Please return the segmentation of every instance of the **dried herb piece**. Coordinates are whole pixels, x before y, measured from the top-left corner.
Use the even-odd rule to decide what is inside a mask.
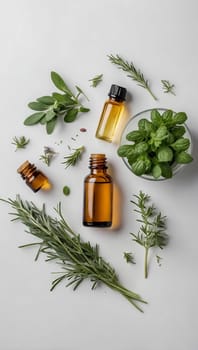
[[[101,75],[96,75],[96,76],[89,80],[90,81],[92,82],[91,87],[97,87],[100,83],[101,81],[102,83],[103,75],[104,74],[99,74]]]
[[[169,82],[171,81],[165,80],[161,80],[163,89],[164,91],[164,93],[170,93],[174,95],[174,96],[176,95],[174,91],[175,85],[171,83]]]
[[[54,152],[53,149],[47,146],[44,146],[44,154],[40,156],[40,158],[39,159],[43,161],[47,166],[50,166],[52,160],[56,154],[55,150]]]

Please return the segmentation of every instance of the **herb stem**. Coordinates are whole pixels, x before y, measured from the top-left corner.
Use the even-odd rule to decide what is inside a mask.
[[[145,247],[145,251],[144,266],[144,277],[147,278],[148,276],[148,256],[149,248],[147,247]]]

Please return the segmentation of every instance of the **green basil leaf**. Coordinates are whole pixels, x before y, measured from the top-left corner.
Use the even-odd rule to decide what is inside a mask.
[[[56,114],[53,110],[49,110],[46,114],[45,119],[46,117],[46,122],[48,122],[54,118]]]
[[[68,111],[65,116],[64,119],[65,122],[73,122],[76,118],[79,111],[78,109],[72,109]]]
[[[173,119],[173,113],[175,113],[171,110],[166,110],[162,115],[162,117],[164,124],[168,126],[172,125]]]
[[[138,155],[134,153],[129,153],[127,156],[128,163],[131,165],[135,162],[136,162],[136,161],[138,157]]]
[[[160,163],[161,173],[162,176],[166,178],[171,178],[173,174],[172,175],[172,170],[171,166],[167,163]]]
[[[118,148],[117,153],[120,157],[127,157],[128,153],[129,154],[131,147],[134,147],[130,145],[122,145]]]
[[[45,116],[45,113],[43,112],[39,112],[35,113],[26,118],[24,122],[24,125],[28,126],[33,125],[39,123],[41,119]]]
[[[169,131],[167,133],[166,143],[169,145],[172,144],[175,140],[175,138],[173,134]]]
[[[176,113],[173,118],[174,125],[175,124],[182,124],[187,120],[187,116],[185,112],[178,112],[180,113]]]
[[[51,134],[53,132],[56,125],[57,119],[59,119],[55,116],[54,118],[46,123],[46,128],[47,134]]]
[[[140,130],[143,131],[141,130],[148,132],[146,133],[150,133],[153,129],[153,126],[151,122],[146,119],[142,118],[144,119],[139,120],[138,124],[139,130]]]
[[[159,112],[158,110],[154,109],[151,111],[151,119],[153,123],[156,127],[159,127],[161,125],[162,121],[162,117]]]
[[[168,133],[167,127],[164,125],[162,125],[156,130],[155,137],[153,138],[157,139],[162,140],[167,137]]]
[[[160,177],[162,173],[161,168],[159,164],[157,164],[153,166],[152,170],[152,174],[154,178],[159,178]]]
[[[144,174],[146,169],[145,162],[142,160],[138,160],[132,164],[131,168],[134,173],[135,174],[139,176],[143,175]]]
[[[126,135],[126,139],[129,141],[138,142],[143,141],[145,137],[145,133],[142,129],[141,131],[139,130],[135,130],[131,132],[130,132]]]
[[[49,106],[54,104],[54,100],[52,96],[43,96],[38,98],[37,97],[37,101],[45,105],[49,105]]]
[[[134,145],[135,146],[134,150],[135,148],[135,153],[140,154],[146,152],[148,149],[148,145],[147,143],[143,141],[144,142],[140,142]]]
[[[48,109],[49,107],[49,106],[39,102],[30,102],[29,104],[28,102],[28,107],[33,110],[38,111],[43,111]]]
[[[157,157],[160,163],[161,162],[170,162],[173,158],[173,152],[171,148],[167,146],[161,146],[158,151],[157,153]]]
[[[186,130],[184,126],[175,126],[175,127],[171,129],[171,132],[176,139],[180,138],[181,137],[185,134]]]
[[[176,162],[181,164],[185,164],[189,163],[193,161],[193,157],[188,153],[184,151],[181,152],[176,155]]]
[[[184,151],[188,149],[190,145],[190,142],[188,138],[180,138],[177,140],[172,144],[171,145],[172,148],[176,151]]]
[[[62,91],[70,94],[71,96],[71,93],[69,89],[64,81],[61,76],[57,73],[53,71],[51,73],[51,79],[54,84],[58,89]]]

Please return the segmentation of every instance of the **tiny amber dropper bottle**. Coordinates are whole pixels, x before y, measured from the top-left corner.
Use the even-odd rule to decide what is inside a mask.
[[[44,190],[50,190],[52,186],[48,179],[41,171],[37,169],[35,165],[30,163],[29,161],[25,161],[17,170],[17,171],[22,177],[25,181],[28,186],[35,192],[36,192],[41,189]]]
[[[91,170],[90,174],[85,178],[84,185],[84,200],[83,221],[83,225],[87,226],[98,227],[110,227],[112,224],[112,207],[113,187],[112,178],[107,172],[106,158],[105,154],[91,154],[90,159],[90,165],[89,167]]]
[[[112,142],[115,136],[116,136],[117,130],[119,127],[119,122],[125,110],[125,101],[127,90],[123,87],[113,84],[110,89],[109,95],[109,99],[105,102],[95,136],[100,139],[110,142]]]

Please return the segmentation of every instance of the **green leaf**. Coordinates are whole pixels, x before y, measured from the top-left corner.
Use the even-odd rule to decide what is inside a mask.
[[[172,144],[175,140],[175,138],[173,134],[169,131],[167,133],[166,143],[169,145]]]
[[[159,178],[160,177],[162,173],[161,168],[159,164],[157,164],[153,166],[152,170],[152,174],[154,178]]]
[[[162,115],[163,123],[164,121],[165,125],[171,125],[173,120],[173,111],[171,110],[166,110]]]
[[[143,141],[144,142],[140,142],[136,144],[135,145],[135,151],[138,155],[139,154],[146,152],[148,149],[148,145],[147,143]]]
[[[79,94],[78,95],[79,97],[81,93],[89,102],[89,99],[88,98],[80,87],[76,85],[77,86],[75,86]]]
[[[126,139],[129,141],[138,142],[143,141],[145,137],[145,131],[141,130],[143,131],[137,130],[133,130],[135,131],[130,132],[126,135]]]
[[[174,125],[175,124],[182,124],[187,120],[187,116],[185,112],[178,112],[180,113],[176,113],[173,118]]]
[[[142,160],[137,160],[137,161],[133,163],[131,167],[133,172],[135,172],[133,173],[139,176],[143,175],[145,173],[146,167],[145,162]]]
[[[151,119],[153,123],[156,127],[159,127],[160,126],[162,122],[162,118],[158,110],[155,109],[151,111]]]
[[[175,127],[171,129],[171,132],[176,139],[180,138],[181,137],[185,134],[186,130],[184,126],[175,126]]]
[[[184,151],[181,152],[176,155],[176,162],[181,164],[185,164],[189,163],[193,161],[193,157],[188,153]]]
[[[36,113],[35,113],[26,118],[24,122],[24,125],[29,126],[39,123],[41,119],[45,116],[45,113],[43,112],[38,112]]]
[[[80,113],[81,112],[86,113],[90,111],[90,109],[88,108],[86,108],[82,106],[79,108]]]
[[[70,188],[68,186],[64,186],[63,189],[64,196],[65,194],[66,196],[70,194]]]
[[[42,125],[46,124],[47,120],[46,122],[46,115],[44,115],[44,118],[43,116],[41,120],[40,121],[41,126]]]
[[[49,106],[39,102],[30,102],[29,104],[28,102],[28,107],[33,110],[38,111],[43,111],[48,109],[49,107]]]
[[[130,155],[135,152],[134,150],[134,146],[132,145],[122,145],[118,148],[117,152],[120,157],[126,157]]]
[[[143,119],[139,120],[138,124],[139,130],[143,130],[144,132],[144,130],[148,132],[149,134],[152,130],[153,132],[153,126],[151,122],[146,119],[142,118]]]
[[[164,162],[165,163],[160,163],[161,173],[162,171],[162,176],[166,178],[171,178],[172,176],[172,169],[170,165],[168,163]]]
[[[167,146],[161,146],[158,151],[157,154],[157,155],[159,162],[170,162],[173,158],[173,152],[171,148]]]
[[[46,113],[45,120],[46,118],[46,122],[48,122],[54,118],[56,114],[54,111],[55,110],[50,110]]]
[[[53,105],[54,103],[54,98],[50,96],[43,96],[39,98],[37,98],[37,101],[43,104],[48,105]]]
[[[72,109],[68,111],[65,116],[64,119],[65,122],[73,122],[76,118],[79,111],[78,109]]]
[[[171,146],[174,150],[178,152],[179,151],[184,151],[188,149],[190,145],[190,142],[188,138],[180,138],[177,140],[172,144],[171,145]]]
[[[51,73],[51,79],[54,84],[58,89],[62,91],[70,94],[71,96],[71,93],[69,89],[64,81],[61,76],[57,73],[53,71]]]
[[[59,118],[55,117],[54,118],[46,123],[46,128],[47,134],[51,134],[53,132],[56,125],[57,119]]]
[[[155,135],[155,139],[163,140],[163,139],[167,137],[168,133],[167,128],[165,125],[161,125],[156,131]]]

